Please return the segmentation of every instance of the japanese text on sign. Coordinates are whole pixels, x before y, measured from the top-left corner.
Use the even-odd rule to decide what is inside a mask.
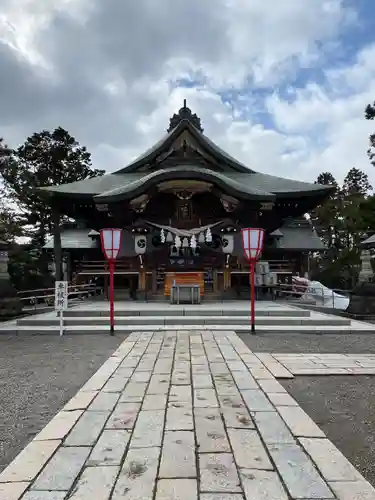
[[[55,284],[55,310],[62,311],[67,309],[68,307],[68,282],[64,281],[56,281]]]

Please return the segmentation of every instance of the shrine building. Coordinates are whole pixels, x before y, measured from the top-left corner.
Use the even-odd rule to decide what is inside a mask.
[[[254,171],[224,151],[205,135],[199,117],[188,108],[185,101],[183,107],[171,119],[166,133],[162,139],[127,166],[111,174],[68,184],[44,188],[53,207],[77,222],[61,229],[61,245],[64,259],[65,279],[85,282],[94,278],[107,287],[108,269],[101,250],[99,229],[111,227],[122,228],[122,244],[116,266],[115,286],[117,296],[141,300],[168,299],[172,283],[199,285],[201,298],[239,298],[249,293],[249,266],[244,258],[240,230],[245,227],[260,227],[265,229],[265,246],[257,271],[256,282],[258,287],[289,283],[294,275],[304,276],[308,271],[310,252],[324,251],[325,247],[310,222],[303,216],[325,200],[330,192],[330,187],[273,176]],[[46,250],[53,250],[53,237],[46,244]]]

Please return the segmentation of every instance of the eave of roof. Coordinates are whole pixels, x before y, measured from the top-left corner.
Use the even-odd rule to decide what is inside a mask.
[[[365,248],[374,248],[375,246],[375,234],[366,239],[360,243],[360,247]]]
[[[177,169],[185,175],[179,174],[180,178],[188,178],[188,176],[199,176],[204,177],[204,173],[210,173],[211,180],[222,178],[227,186],[240,187],[240,192],[266,195],[272,195],[269,199],[274,198],[288,198],[308,196],[318,197],[327,196],[331,190],[331,187],[318,184],[307,183],[259,173],[224,173],[198,166],[190,166],[185,165],[176,167],[169,167],[149,173],[112,174],[58,186],[51,186],[41,189],[48,195],[61,197],[92,198],[106,195],[118,189],[125,192],[129,192],[140,185],[145,186],[145,182],[153,179],[157,182],[157,177],[161,172],[165,173],[170,172],[169,176],[173,176]]]
[[[256,172],[251,175],[251,184],[256,188],[260,187],[265,190],[273,193],[278,197],[288,197],[293,196],[298,197],[302,196],[321,195],[328,194],[333,191],[334,187],[324,185],[294,180],[294,179],[285,178]],[[245,177],[241,174],[234,174],[239,182],[245,182]],[[228,174],[229,178],[233,176],[233,174]]]
[[[124,175],[110,174],[105,175],[70,183],[54,186],[39,188],[47,194],[53,195],[83,196],[92,197],[115,188],[126,183],[132,182],[141,178],[143,174],[137,173],[135,174],[128,174]]]
[[[130,183],[114,188],[94,197],[95,201],[99,203],[107,203],[129,198],[133,198],[143,193],[149,187],[159,182],[174,179],[189,179],[194,178],[213,183],[229,193],[233,195],[255,200],[274,201],[275,195],[267,191],[241,183],[223,173],[220,173],[210,169],[199,167],[195,165],[183,165],[159,170],[149,173]]]

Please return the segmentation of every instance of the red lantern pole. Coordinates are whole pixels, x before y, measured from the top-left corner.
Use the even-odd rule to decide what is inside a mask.
[[[250,308],[251,306],[250,315],[251,333],[255,335],[255,263],[262,253],[264,237],[264,230],[260,228],[245,228],[241,230],[244,253],[250,264]]]
[[[110,283],[110,335],[114,336],[114,282],[114,277],[115,263],[114,259],[109,261]]]
[[[255,262],[252,258],[250,261],[250,271],[251,293],[251,330],[252,334],[255,334]]]

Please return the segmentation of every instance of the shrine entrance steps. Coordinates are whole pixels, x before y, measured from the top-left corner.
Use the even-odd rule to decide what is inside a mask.
[[[129,333],[134,331],[203,330],[250,332],[250,319],[249,304],[246,300],[220,303],[208,303],[197,305],[172,305],[168,303],[115,302],[115,315],[116,333]],[[269,302],[257,302],[256,307],[256,330],[258,334],[291,334],[295,333],[320,334],[375,333],[375,325],[357,321],[353,321],[348,318],[315,312],[281,303]],[[64,333],[69,334],[109,334],[109,303],[104,301],[80,304],[69,309],[64,313]],[[27,334],[47,334],[59,332],[59,318],[55,312],[50,312],[20,319],[0,326],[0,333]]]

